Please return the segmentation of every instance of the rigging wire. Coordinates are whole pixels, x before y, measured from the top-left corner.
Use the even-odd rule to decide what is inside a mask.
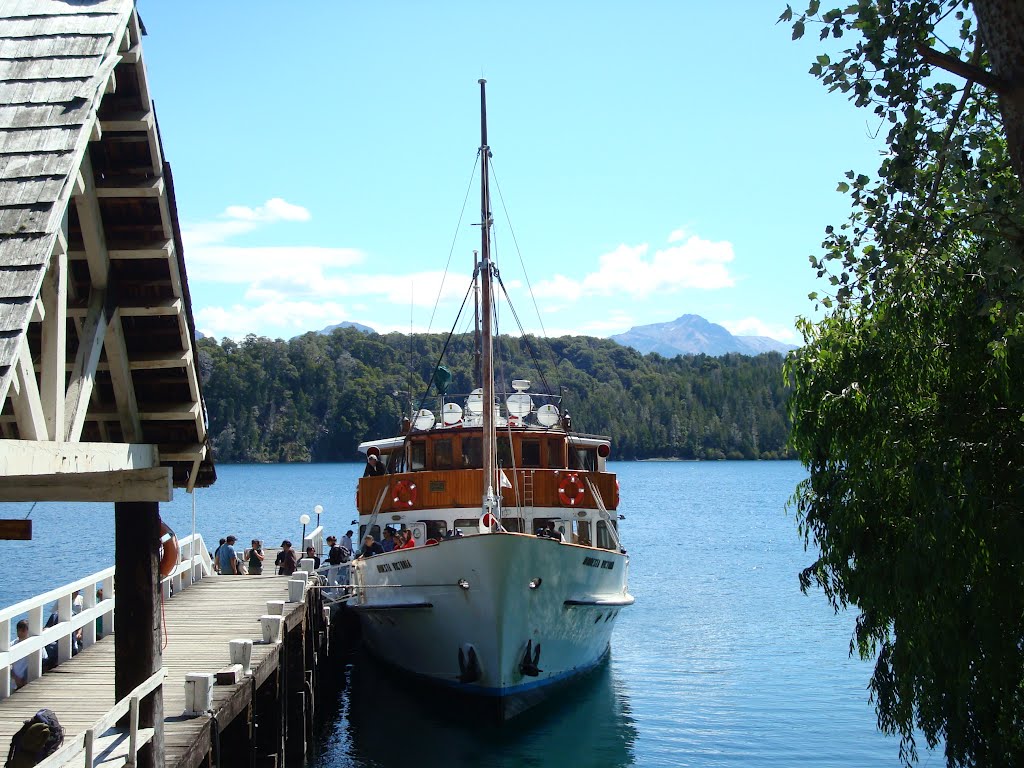
[[[449,268],[461,225],[465,212],[468,198],[472,190],[476,169],[479,162],[480,153],[478,149],[477,154],[474,162],[459,218],[456,226],[447,260],[445,266],[442,278],[428,324],[426,333],[429,333],[442,295]]]

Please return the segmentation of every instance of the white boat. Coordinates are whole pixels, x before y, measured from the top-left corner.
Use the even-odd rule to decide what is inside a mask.
[[[404,423],[399,436],[362,443],[360,451],[379,458],[388,472],[360,479],[356,496],[361,539],[368,533],[379,543],[388,530],[410,533],[414,546],[354,559],[350,576],[353,594],[348,604],[359,613],[364,642],[374,656],[416,678],[449,687],[490,705],[503,720],[513,717],[557,687],[601,663],[607,653],[618,612],[635,602],[627,587],[629,559],[618,538],[618,487],[614,473],[608,472],[609,438],[575,432],[558,396],[531,391],[530,380],[494,384],[491,311],[495,270],[491,257],[491,227],[485,85],[481,79],[481,246],[479,263],[481,387],[463,396],[439,394],[438,414],[421,406]]]

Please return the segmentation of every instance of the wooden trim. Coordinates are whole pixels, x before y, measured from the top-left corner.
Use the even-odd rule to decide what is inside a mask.
[[[67,336],[68,262],[66,252],[57,252],[51,258],[51,262],[42,286],[41,296],[45,312],[42,324],[40,366],[41,394],[48,438],[52,440],[62,440],[64,436],[66,383]]]
[[[143,436],[138,404],[131,374],[133,367],[129,362],[127,349],[124,337],[120,309],[113,312],[104,341],[110,376],[122,431],[125,439],[129,442],[141,442]]]
[[[18,357],[15,363],[15,396],[11,401],[20,435],[29,440],[47,439],[47,425],[32,361],[27,337],[23,337]]]
[[[89,472],[154,468],[160,465],[160,453],[154,445],[139,443],[109,443],[93,442],[61,443],[45,440],[36,441],[4,439],[0,441],[0,475],[24,475]]]
[[[23,501],[92,502],[159,502],[172,500],[172,470],[161,467],[149,469],[97,472],[5,476],[0,478],[0,501],[6,502]]]
[[[80,333],[79,346],[66,394],[65,407],[64,439],[70,442],[77,442],[80,438],[87,414],[89,400],[91,396],[97,367],[108,324],[105,304],[106,300],[106,291],[94,288],[91,292],[88,312]]]

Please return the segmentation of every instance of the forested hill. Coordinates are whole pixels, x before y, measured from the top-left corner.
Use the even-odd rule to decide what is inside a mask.
[[[243,341],[199,339],[199,366],[217,462],[288,462],[356,460],[358,443],[395,434],[401,417],[408,409],[410,389],[418,404],[446,338],[441,334],[367,334],[354,329],[339,329],[328,335],[311,333],[286,341],[249,336]],[[502,337],[496,340],[496,378],[507,386],[513,378],[531,379],[535,392],[543,390],[542,379],[554,390],[564,387],[564,407],[572,414],[574,430],[612,436],[613,458],[751,459],[792,457],[785,445],[788,437],[781,355],[773,352],[761,355],[689,356],[666,359],[656,354],[644,355],[609,340],[576,336],[545,340]],[[474,389],[472,339],[465,336],[453,338],[445,360],[454,377],[449,393],[466,393]],[[530,354],[531,344],[541,358],[540,374]],[[437,399],[433,392],[425,405],[437,412]]]

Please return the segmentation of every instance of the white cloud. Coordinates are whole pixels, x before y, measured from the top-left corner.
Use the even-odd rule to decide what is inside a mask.
[[[798,344],[802,341],[793,327],[767,323],[755,317],[747,317],[739,320],[729,321],[721,321],[719,324],[726,328],[729,332],[735,335],[752,336],[766,336],[785,343]]]
[[[687,232],[684,228],[680,228],[675,230],[670,234],[668,238],[668,242],[671,243],[678,242],[687,238]]]
[[[537,296],[574,301],[587,296],[609,296],[625,293],[636,299],[645,299],[655,293],[673,293],[684,289],[713,290],[734,286],[735,282],[727,267],[734,258],[732,244],[728,242],[713,242],[690,235],[684,242],[661,249],[648,256],[649,244],[631,246],[624,244],[600,257],[598,270],[575,280],[560,274],[535,286]],[[670,236],[670,240],[682,231],[678,230]]]
[[[366,256],[358,249],[303,246],[246,247],[222,245],[211,245],[185,249],[190,278],[212,282],[260,285],[265,282],[273,282],[279,290],[285,285],[314,286],[325,279],[324,272],[329,269],[349,267],[363,262]]]
[[[245,221],[267,223],[283,220],[290,221],[307,221],[311,219],[311,215],[307,208],[289,203],[281,198],[272,198],[263,205],[256,208],[237,205],[228,206],[222,214],[220,218],[235,219]]]
[[[272,198],[256,208],[238,205],[230,205],[218,216],[216,220],[185,225],[181,230],[187,253],[188,248],[220,243],[233,237],[251,232],[263,225],[281,221],[307,221],[311,219],[311,214],[306,208],[292,204],[280,198]]]
[[[343,321],[348,316],[344,305],[331,302],[320,303],[305,301],[270,301],[253,305],[234,304],[228,307],[210,306],[199,309],[196,313],[196,325],[205,334],[217,337],[241,338],[250,332],[262,335],[288,337]]]

